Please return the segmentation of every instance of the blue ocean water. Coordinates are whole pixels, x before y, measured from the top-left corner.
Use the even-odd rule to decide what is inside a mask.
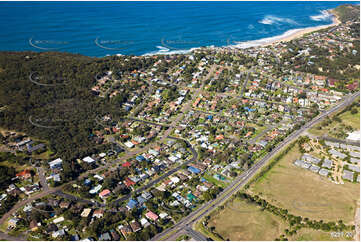
[[[330,24],[333,20],[324,10],[334,8],[347,2],[312,2],[303,2],[0,2],[0,51],[20,51],[24,50],[43,51],[53,50],[100,57],[105,55],[126,54],[138,55],[160,53],[173,53],[199,46],[223,46],[281,35],[290,30],[321,25]],[[360,2],[348,2],[356,4]]]

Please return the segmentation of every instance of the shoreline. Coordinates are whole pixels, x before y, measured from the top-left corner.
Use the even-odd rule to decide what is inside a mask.
[[[298,29],[292,29],[287,31],[280,35],[254,40],[238,42],[229,45],[223,46],[207,46],[206,48],[212,49],[227,48],[243,49],[264,47],[277,44],[283,42],[287,42],[299,38],[308,33],[335,26],[339,25],[341,22],[335,13],[332,8],[331,10],[327,10],[332,16],[332,22],[331,24],[315,26],[316,27],[309,27]],[[167,51],[161,50],[149,52],[141,55],[142,56],[166,55],[183,54],[190,54],[192,51],[203,48],[205,47],[194,47],[190,49],[179,50],[169,49]]]
[[[332,23],[327,25],[321,25],[313,27],[309,27],[298,29],[292,29],[285,32],[283,34],[271,37],[255,40],[240,42],[236,43],[235,45],[227,46],[222,46],[225,48],[229,47],[245,49],[255,47],[264,47],[277,44],[282,42],[286,42],[299,38],[308,33],[309,33],[334,26],[338,26],[341,22],[338,18],[338,17],[333,10],[332,8],[331,10],[327,10],[332,16]]]
[[[322,25],[313,27],[309,27],[302,29],[295,30],[295,32],[289,35],[274,41],[267,44],[267,45],[271,45],[276,44],[282,42],[287,42],[298,38],[301,37],[306,34],[309,33],[323,29],[339,25],[341,22],[338,18],[338,17],[334,12],[333,10],[328,10],[328,11],[332,16],[332,23],[327,25]],[[288,32],[287,30],[286,34]]]

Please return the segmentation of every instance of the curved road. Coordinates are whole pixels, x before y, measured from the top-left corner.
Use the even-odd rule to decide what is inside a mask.
[[[340,103],[323,112],[299,129],[300,130],[295,131],[287,137],[274,149],[248,170],[235,179],[224,191],[220,193],[218,197],[214,200],[208,202],[195,211],[190,214],[186,217],[181,220],[175,225],[161,233],[152,238],[153,241],[166,240],[173,234],[178,232],[182,230],[186,230],[186,227],[192,226],[198,221],[228,199],[235,193],[241,189],[256,173],[258,171],[277,153],[283,148],[289,144],[294,140],[300,136],[303,132],[312,126],[319,122],[327,116],[351,104],[360,94],[359,92],[353,94],[346,97],[343,102]]]

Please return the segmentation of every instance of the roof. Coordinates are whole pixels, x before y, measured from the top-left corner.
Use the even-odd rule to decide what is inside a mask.
[[[158,219],[158,215],[157,215],[151,211],[148,211],[145,215],[146,217],[153,220],[154,221],[156,221]]]
[[[342,178],[345,179],[350,180],[348,181],[353,181],[354,172],[348,171],[349,170],[344,170],[343,173]]]
[[[103,233],[99,238],[100,241],[108,241],[112,240],[109,233],[107,232],[108,233]]]
[[[64,217],[62,216],[63,217],[59,217],[53,220],[53,223],[56,223],[54,224],[59,223],[64,221]]]
[[[62,159],[60,158],[58,158],[54,160],[50,162],[49,161],[49,165],[52,166],[50,167],[60,165],[62,163]]]
[[[188,200],[192,201],[197,198],[191,193],[190,193],[188,194],[187,195]]]
[[[140,155],[136,157],[136,160],[140,161],[144,161],[145,159],[145,157],[141,155]]]
[[[31,172],[29,170],[25,170],[21,172],[16,174],[17,178],[19,176],[25,177],[31,175]]]
[[[159,214],[159,217],[162,219],[167,217],[169,215],[167,213],[163,212]]]
[[[127,187],[131,186],[135,184],[135,182],[131,180],[131,179],[127,177],[124,182]]]
[[[188,169],[190,172],[195,173],[200,173],[200,170],[194,167],[190,166],[189,165]]]
[[[140,223],[136,221],[132,221],[130,224],[131,228],[132,228],[133,232],[136,232],[140,230],[141,228],[141,227]]]
[[[106,189],[102,191],[99,195],[99,196],[103,197],[109,195],[110,194],[110,190],[108,189]]]
[[[92,158],[88,156],[84,158],[83,157],[83,161],[88,163],[92,163],[96,161]]]
[[[138,202],[135,200],[134,199],[130,199],[127,205],[128,208],[131,209],[137,206]]]
[[[93,216],[96,215],[100,215],[104,214],[104,210],[102,209],[98,209],[93,212]]]
[[[139,203],[140,204],[142,204],[146,202],[147,201],[144,197],[140,196],[139,197],[138,195],[137,200]]]
[[[91,211],[91,209],[89,208],[85,208],[81,214],[82,217],[88,217]]]

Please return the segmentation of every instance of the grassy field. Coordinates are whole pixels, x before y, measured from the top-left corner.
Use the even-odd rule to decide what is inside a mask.
[[[266,125],[262,126],[260,126],[256,124],[252,123],[250,123],[246,124],[250,127],[254,127],[256,130],[254,134],[253,133],[251,137],[250,137],[251,139],[255,137],[268,128],[267,127]]]
[[[289,235],[289,240],[298,241],[307,241],[311,240],[316,241],[336,241],[353,240],[352,236],[348,236],[349,234],[345,232],[344,232],[342,237],[341,233],[339,237],[334,235],[338,235],[336,233],[319,231],[306,228],[303,228],[298,231],[296,235],[290,236]]]
[[[217,186],[219,186],[223,188],[227,187],[228,183],[218,180],[211,175],[212,174],[206,173],[202,176],[207,180],[207,181]]]
[[[209,221],[208,228],[215,227],[215,231],[225,239],[236,240],[247,240],[251,241],[258,240],[273,240],[279,237],[281,234],[285,234],[284,230],[289,228],[287,223],[271,213],[267,211],[263,211],[257,206],[235,198],[232,202],[228,202],[224,209],[212,216]],[[302,228],[294,235],[290,236],[286,236],[289,240],[298,241],[312,240],[315,241],[332,241],[353,240],[345,231],[343,236],[332,236],[331,232],[326,232],[306,228]],[[221,240],[209,232],[205,232],[204,228],[201,228],[201,223],[198,223],[196,227],[198,231],[202,232],[206,236],[210,237],[214,240]]]
[[[360,188],[358,184],[347,182],[341,185],[334,184],[326,178],[312,172],[295,166],[292,162],[301,155],[298,149],[298,145],[296,145],[268,172],[265,175],[250,186],[249,191],[254,194],[259,194],[270,203],[286,209],[292,214],[325,221],[337,221],[341,219],[346,223],[349,224],[354,222],[355,211],[360,194]]]
[[[348,111],[338,116],[341,118],[341,119],[343,123],[352,127],[356,130],[359,130],[360,128],[360,109],[359,105],[357,108],[358,112],[359,113],[353,114],[352,115],[350,111]]]
[[[214,226],[217,233],[221,235],[224,239],[237,240],[273,240],[280,236],[288,226],[287,224],[278,217],[267,211],[261,211],[258,206],[236,199],[235,200],[226,204],[225,208],[212,217],[209,221],[208,227],[210,228]]]
[[[309,130],[309,133],[319,136],[326,134],[329,136],[334,136],[332,131],[337,130],[343,130],[342,125],[350,126],[355,130],[360,130],[360,107],[358,106],[355,108],[359,111],[355,114],[352,114],[351,111],[347,111],[343,113],[336,114],[341,120],[342,122],[340,123],[336,121],[332,121],[328,126],[324,127],[322,126],[322,122]],[[319,128],[322,127],[322,129]]]

